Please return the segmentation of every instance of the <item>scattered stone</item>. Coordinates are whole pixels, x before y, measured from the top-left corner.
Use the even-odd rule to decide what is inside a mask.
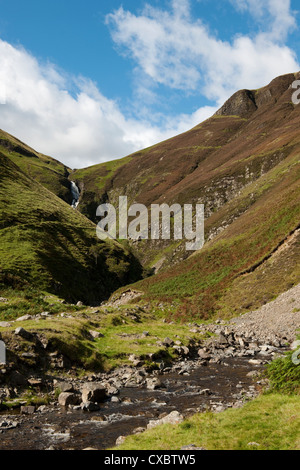
[[[120,399],[116,396],[112,396],[111,398],[111,402],[114,403],[119,403],[120,401]]]
[[[46,312],[41,312],[39,315],[42,317],[47,317],[53,315],[49,312],[45,311]]]
[[[40,405],[37,409],[36,411],[41,413],[46,412],[48,408],[47,405]]]
[[[189,348],[185,346],[181,346],[181,351],[182,355],[187,356],[191,353],[190,352]]]
[[[7,430],[16,428],[18,426],[18,422],[5,419],[1,421],[0,422],[0,432],[5,431]]]
[[[148,390],[155,390],[161,388],[163,385],[159,378],[154,377],[156,378],[150,378],[146,380],[146,385]]]
[[[263,361],[258,359],[250,359],[248,362],[251,364],[255,365],[259,365],[263,364]]]
[[[294,341],[291,345],[291,350],[295,350],[300,347],[300,340],[298,340]]]
[[[156,420],[150,420],[150,421],[147,426],[147,429],[151,429],[157,426],[164,424],[169,424],[173,425],[180,424],[184,419],[183,415],[182,415],[177,411],[172,411],[171,413],[164,417],[160,419]]]
[[[92,412],[101,410],[100,409],[100,405],[97,403],[90,401],[86,401],[81,403],[81,409],[84,411]]]
[[[253,378],[257,377],[260,373],[257,371],[251,371],[247,373],[246,376],[249,377],[253,377]]]
[[[140,434],[146,431],[146,428],[142,427],[137,427],[139,428],[135,428],[132,433],[135,435],[138,434]]]
[[[247,445],[247,446],[252,447],[258,447],[261,445],[259,443],[255,442],[249,442]]]
[[[103,334],[97,331],[90,330],[89,333],[90,334],[92,338],[97,339],[99,338],[103,338],[104,336]]]
[[[102,422],[107,422],[107,420],[105,416],[93,416],[91,419],[91,421]]]
[[[212,406],[214,412],[216,413],[220,413],[226,410],[226,405],[222,404],[216,404]]]
[[[128,359],[129,361],[134,363],[140,359],[136,356],[137,355],[131,354]]]
[[[167,347],[171,347],[174,343],[174,341],[167,337],[168,338],[165,338],[162,342],[163,346]]]
[[[1,322],[0,323],[0,328],[8,328],[12,326],[12,323],[4,321],[3,321]]]
[[[82,402],[88,402],[90,401],[96,403],[100,403],[104,401],[107,397],[105,386],[104,388],[102,384],[96,383],[88,383],[83,386],[82,391]]]
[[[184,446],[179,450],[184,451],[204,451],[207,449],[200,447],[195,446],[197,445],[192,444],[190,445]]]
[[[21,327],[19,327],[15,329],[15,335],[22,337],[24,339],[29,340],[27,341],[32,341],[33,337],[33,335],[29,332],[23,328]]]
[[[55,380],[53,383],[54,387],[60,390],[61,394],[63,392],[74,392],[74,389],[73,384],[69,383],[70,382],[59,381]]]
[[[60,406],[66,407],[74,405],[78,405],[80,401],[79,396],[74,393],[67,392],[63,392],[59,395],[58,400],[58,402]]]
[[[207,360],[211,359],[212,355],[212,354],[208,352],[206,348],[204,350],[203,348],[198,350],[198,354],[201,359]]]
[[[202,395],[207,396],[212,395],[212,393],[210,389],[204,389],[200,391],[199,394]]]
[[[29,378],[28,381],[29,385],[33,387],[42,387],[43,385],[43,380],[40,378]]]
[[[116,441],[116,446],[118,446],[122,445],[125,441],[126,437],[124,436],[119,436]]]
[[[26,359],[34,359],[36,358],[36,354],[31,352],[24,352],[26,353],[22,353],[21,356],[22,357]]]
[[[21,406],[20,410],[21,414],[27,415],[34,414],[36,410],[35,406]]]
[[[25,315],[16,319],[15,321],[20,322],[26,321],[30,320],[34,318],[32,315],[26,314],[28,315]]]

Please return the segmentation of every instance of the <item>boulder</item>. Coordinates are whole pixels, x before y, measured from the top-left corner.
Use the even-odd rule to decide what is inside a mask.
[[[65,407],[69,406],[70,405],[78,405],[80,401],[79,396],[74,393],[68,392],[63,392],[59,395],[58,399],[59,405]]]
[[[104,401],[107,397],[106,391],[105,387],[101,384],[97,383],[85,383],[82,389],[82,402],[88,402],[90,401],[94,403],[100,403]]]
[[[89,333],[93,339],[103,338],[104,336],[103,334],[97,331],[91,330],[89,330]]]
[[[92,401],[81,402],[81,409],[84,411],[92,412],[95,411],[99,411],[100,409],[100,405],[98,403],[90,402]]]
[[[27,415],[34,414],[36,410],[35,406],[21,406],[21,410],[20,408],[21,414],[23,414]]]
[[[31,341],[33,340],[33,335],[29,332],[23,328],[21,327],[19,327],[15,329],[15,335],[19,336],[26,340]]]
[[[146,385],[148,390],[155,390],[161,388],[163,385],[161,381],[157,378],[156,377],[154,378],[150,378],[146,380]]]
[[[54,380],[53,384],[55,388],[59,389],[61,393],[66,392],[74,392],[74,388],[72,383],[62,381]]]
[[[163,343],[162,341],[163,346],[167,347],[171,347],[174,343],[174,341],[168,337],[166,337],[163,341]]]

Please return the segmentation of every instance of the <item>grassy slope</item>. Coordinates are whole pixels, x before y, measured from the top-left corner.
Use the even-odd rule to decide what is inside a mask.
[[[124,444],[118,447],[117,451],[130,450],[178,450],[185,446],[193,444],[208,450],[300,450],[300,425],[299,421],[300,407],[299,397],[274,394],[261,396],[240,409],[231,409],[219,414],[208,413],[198,414],[185,421],[181,424],[172,426],[168,425],[160,426],[141,434],[127,438]]]
[[[138,306],[133,305],[120,308],[102,307],[96,309],[63,304],[54,296],[45,296],[38,292],[22,292],[6,289],[5,294],[8,301],[4,304],[0,303],[0,321],[11,322],[15,319],[27,314],[36,315],[46,311],[52,314],[42,320],[32,317],[28,320],[18,321],[18,325],[31,332],[36,333],[46,338],[51,346],[51,351],[56,350],[63,354],[78,370],[84,369],[86,373],[92,370],[110,370],[125,364],[132,364],[128,358],[132,354],[145,359],[145,367],[158,367],[158,363],[163,359],[165,363],[174,360],[177,356],[174,349],[162,346],[157,340],[163,341],[167,337],[171,338],[174,342],[180,340],[182,344],[188,346],[200,339],[199,334],[192,333],[188,324],[180,326],[180,332],[176,323],[168,324],[164,321],[162,314],[158,315],[154,312],[148,312]],[[0,327],[0,333],[8,348],[8,360],[15,362],[18,356],[18,363],[28,367],[30,366],[37,371],[41,366],[40,362],[43,357],[43,353],[39,354],[35,364],[23,358],[22,353],[31,346],[26,340],[16,339],[14,333],[17,324],[12,322],[10,326]],[[93,339],[89,333],[90,330],[101,332],[100,338]],[[47,369],[43,367],[41,373],[46,373]]]
[[[62,296],[71,300],[98,301],[105,298],[116,288],[138,278],[139,268],[134,259],[117,244],[112,242],[104,243],[97,239],[94,224],[38,183],[29,178],[9,159],[0,153],[0,238],[0,269],[1,279],[7,285],[31,285]]]
[[[273,298],[283,291],[300,282],[299,259],[300,255],[298,242],[294,248],[294,256],[288,259],[285,253],[278,255],[276,269],[269,268],[269,277],[265,276],[263,287],[254,267],[271,254],[274,249],[299,225],[300,208],[300,194],[299,179],[300,173],[299,154],[295,153],[281,164],[281,172],[276,167],[250,187],[246,188],[239,196],[239,203],[246,204],[251,193],[253,202],[248,209],[215,238],[206,244],[202,250],[172,269],[167,270],[139,283],[136,287],[143,290],[151,298],[184,301],[180,310],[182,314],[189,313],[204,317],[216,311],[229,313],[247,306],[242,303],[245,294],[247,303],[247,289],[251,289],[250,302],[258,306]],[[240,274],[252,268],[253,272],[243,276]],[[255,297],[256,288],[260,285],[259,291]],[[279,274],[281,282],[275,282]]]
[[[20,167],[23,172],[33,179],[37,181],[56,195],[71,205],[72,200],[70,193],[70,183],[68,179],[68,175],[71,170],[58,161],[50,157],[37,152],[16,138],[5,132],[0,129],[0,151]]]

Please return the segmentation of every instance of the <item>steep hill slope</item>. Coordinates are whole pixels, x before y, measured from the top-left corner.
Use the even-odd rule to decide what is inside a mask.
[[[72,177],[80,186],[82,190],[80,210],[91,219],[95,221],[96,207],[105,200],[117,205],[119,195],[128,195],[129,203],[136,202],[148,205],[156,203],[205,203],[206,221],[206,239],[210,240],[249,207],[255,201],[245,198],[241,205],[239,196],[241,192],[295,153],[300,146],[300,107],[293,105],[291,84],[300,74],[289,74],[275,79],[267,86],[258,90],[240,90],[212,117],[188,132],[120,160],[102,164],[73,172]],[[135,248],[143,263],[151,267],[167,267],[187,257],[191,253],[186,253],[182,243],[136,243]],[[229,206],[230,201],[237,202]]]
[[[0,152],[14,162],[25,174],[39,182],[45,187],[51,191],[56,195],[71,205],[72,201],[72,198],[70,190],[70,181],[68,180],[68,176],[71,170],[58,161],[48,156],[46,156],[36,151],[15,137],[1,130],[0,131]]]
[[[166,300],[173,303],[178,303],[177,313],[183,317],[187,314],[207,318],[215,312],[234,315],[256,308],[272,300],[278,295],[300,282],[300,237],[299,233],[300,205],[300,187],[299,183],[300,171],[300,152],[295,150],[289,157],[243,190],[236,199],[229,202],[209,221],[217,225],[228,216],[238,215],[222,232],[204,245],[203,249],[171,269],[166,270],[140,283],[136,287],[144,292],[151,299]]]
[[[292,102],[292,83],[300,74],[289,74],[275,79],[267,86],[258,90],[242,90],[233,95],[214,116],[188,132],[119,161],[75,172],[73,176],[82,187],[82,210],[93,219],[96,204],[104,200],[117,204],[119,195],[127,195],[129,200],[149,205],[153,203],[203,203],[205,207],[205,222],[206,244],[201,251],[193,254],[185,252],[184,244],[143,241],[134,245],[141,259],[150,266],[161,266],[158,274],[135,285],[148,299],[171,302],[179,316],[193,315],[206,318],[217,311],[226,315],[238,314],[258,307],[300,282],[300,237],[299,233],[300,213],[300,107]]]
[[[121,286],[140,278],[140,266],[133,257],[115,242],[101,242],[96,236],[95,225],[90,221],[41,185],[26,175],[6,156],[0,153],[0,285],[33,287],[54,293],[71,301],[98,302],[107,298],[112,291]]]

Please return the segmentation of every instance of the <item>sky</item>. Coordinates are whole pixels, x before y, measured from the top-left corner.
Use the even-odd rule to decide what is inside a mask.
[[[299,71],[300,43],[298,1],[294,0],[129,0],[0,0],[0,128],[14,135],[38,151],[56,158],[73,169],[86,167],[125,156],[188,130],[213,115],[231,95],[240,89],[256,89],[266,85],[277,76]]]

